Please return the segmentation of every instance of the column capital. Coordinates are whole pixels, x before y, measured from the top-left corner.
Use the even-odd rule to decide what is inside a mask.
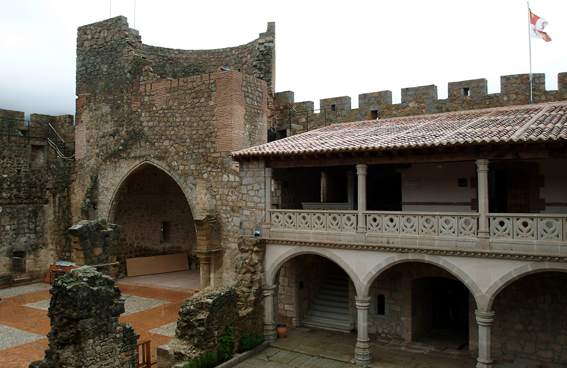
[[[370,302],[371,297],[356,297],[355,300],[355,304],[357,309],[366,310],[369,308]]]
[[[489,160],[487,159],[477,159],[476,162],[477,170],[480,171],[488,171]]]
[[[490,326],[493,324],[495,316],[495,312],[493,311],[486,311],[476,310],[475,313],[477,324],[481,325],[482,326]]]
[[[357,175],[366,175],[367,173],[367,164],[356,164],[356,167]]]
[[[262,293],[264,297],[266,297],[273,296],[277,287],[276,285],[264,285],[262,288]]]

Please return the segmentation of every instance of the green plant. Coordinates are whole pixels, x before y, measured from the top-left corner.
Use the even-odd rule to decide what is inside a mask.
[[[239,341],[239,347],[238,351],[240,352],[244,352],[252,349],[261,344],[264,340],[263,336],[256,334],[252,333],[248,333],[242,335]]]
[[[219,346],[217,351],[218,353],[219,362],[223,362],[231,358],[233,354],[235,346],[235,340],[234,329],[231,327],[226,327],[224,331],[219,340]]]
[[[216,352],[206,352],[194,358],[188,363],[183,368],[212,368],[220,363],[218,356]]]

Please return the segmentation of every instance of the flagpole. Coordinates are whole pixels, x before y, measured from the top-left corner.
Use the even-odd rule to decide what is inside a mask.
[[[529,4],[529,0],[527,3],[528,11],[528,29],[529,51],[529,103],[532,104],[533,102],[533,91],[532,72],[532,60],[531,39],[531,32],[532,34],[531,25],[531,12]]]

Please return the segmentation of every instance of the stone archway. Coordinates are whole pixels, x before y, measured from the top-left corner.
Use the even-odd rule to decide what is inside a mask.
[[[495,317],[491,330],[491,353],[497,362],[507,362],[513,364],[520,364],[542,367],[567,365],[567,356],[564,349],[565,343],[563,337],[567,335],[567,326],[564,322],[567,308],[567,266],[560,264],[533,263],[525,265],[512,271],[493,284],[489,291],[489,307],[493,312]]]
[[[118,259],[122,262],[136,258],[170,255],[174,254],[181,255],[185,253],[190,267],[195,265],[194,258],[197,240],[196,227],[191,208],[184,192],[175,180],[161,168],[150,163],[143,163],[128,173],[115,192],[110,208],[109,220],[121,226],[121,237],[120,246],[117,252]],[[159,264],[154,263],[154,267]]]

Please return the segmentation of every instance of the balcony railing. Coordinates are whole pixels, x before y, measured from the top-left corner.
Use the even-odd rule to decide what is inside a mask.
[[[412,235],[440,237],[454,237],[475,238],[477,235],[478,223],[478,213],[437,213],[415,212],[365,212],[367,232],[372,233],[391,234]]]
[[[479,246],[479,214],[471,212],[409,212],[367,211],[360,213],[356,211],[328,210],[301,210],[271,209],[270,214],[272,236],[293,240],[316,240],[324,241],[381,243],[417,247],[425,246],[474,248]],[[567,215],[535,214],[504,214],[489,214],[489,241],[494,250],[537,252],[543,251],[563,254],[567,244]],[[356,232],[360,214],[363,218],[365,227],[363,232]]]
[[[498,214],[489,214],[490,237],[493,239],[517,240],[536,241],[567,241],[567,215],[533,214],[519,214],[502,213]]]
[[[271,210],[270,215],[272,228],[277,229],[309,230],[314,231],[339,232],[356,232],[357,220],[357,211],[340,211],[294,210]]]

